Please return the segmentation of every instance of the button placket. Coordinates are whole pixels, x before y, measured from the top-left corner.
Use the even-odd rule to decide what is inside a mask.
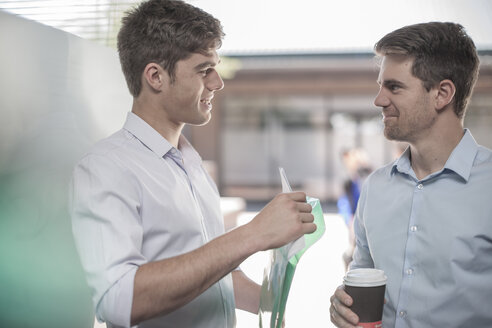
[[[423,182],[415,180],[413,187],[413,197],[407,233],[407,242],[405,247],[405,251],[403,265],[403,274],[397,306],[397,318],[402,321],[396,324],[396,327],[405,327],[406,325],[405,321],[408,319],[408,314],[406,309],[408,305],[410,292],[412,285],[412,281],[414,281],[416,272],[416,263],[415,258],[416,252],[419,246],[419,241],[417,233],[421,230],[421,226],[422,222],[419,221],[420,215],[419,215],[422,208],[422,203],[425,197],[425,190]]]

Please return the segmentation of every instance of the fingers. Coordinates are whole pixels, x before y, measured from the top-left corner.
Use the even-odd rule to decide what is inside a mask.
[[[353,302],[351,297],[343,290],[343,286],[339,286],[336,291],[334,295],[330,298],[331,303],[330,310],[330,320],[338,327],[354,327],[358,322],[359,318],[355,313],[351,311],[349,307]]]
[[[309,223],[307,224],[303,224],[302,230],[303,234],[309,234],[315,232],[317,229],[317,225],[313,223]]]
[[[337,327],[342,328],[355,328],[357,327],[346,320],[336,311],[333,305],[330,308],[330,319],[333,324]]]
[[[303,192],[292,192],[286,194],[292,199],[296,201],[296,208],[299,213],[298,216],[302,224],[302,233],[307,234],[316,231],[317,227],[314,223],[314,216],[311,214],[312,210],[312,206],[306,203],[306,194]]]
[[[314,217],[310,212],[306,213],[302,213],[302,212],[298,214],[300,221],[304,223],[310,223],[314,222]]]
[[[304,213],[311,213],[312,209],[312,206],[310,204],[303,202],[297,202],[296,205],[299,212]]]
[[[314,217],[311,213],[312,209],[311,205],[306,203],[306,194],[303,192],[290,192],[276,195],[274,199],[265,206],[251,222],[252,232],[259,240],[259,244],[262,250],[280,247],[300,237],[304,234],[311,233],[317,229],[314,223]]]
[[[306,203],[306,193],[301,191],[295,191],[293,192],[283,193],[289,196],[292,199],[298,202],[302,202]]]
[[[312,207],[310,204],[306,203],[306,194],[303,192],[291,192],[287,193],[283,193],[279,195],[282,197],[287,197],[294,201],[295,201],[296,210],[302,213],[311,213],[312,211]]]
[[[341,301],[347,306],[351,306],[353,303],[353,301],[349,294],[346,293],[342,284],[341,286],[339,286],[335,292],[334,297],[340,301]]]
[[[314,221],[314,216],[310,213],[301,213],[300,212],[299,217],[302,223],[302,233],[305,234],[313,233],[317,229],[317,225],[313,223]]]

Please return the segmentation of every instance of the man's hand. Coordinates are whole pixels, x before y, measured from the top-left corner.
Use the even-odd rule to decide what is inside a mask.
[[[306,195],[301,191],[277,195],[250,223],[241,226],[212,240],[203,246],[184,254],[169,258],[144,264],[139,267],[135,275],[131,319],[131,325],[135,325],[145,320],[169,313],[190,302],[227,274],[239,266],[242,261],[258,251],[279,247],[298,238],[304,234],[314,232],[316,228],[310,205],[306,203]],[[244,304],[251,311],[257,311],[259,299],[255,299],[255,303]],[[258,298],[260,289],[250,291]]]
[[[331,321],[336,327],[343,328],[355,328],[359,320],[358,316],[354,312],[350,310],[349,306],[353,305],[353,299],[344,291],[343,285],[338,287],[334,294],[330,299],[331,304],[330,309],[330,317]]]
[[[279,193],[272,201],[265,206],[262,210],[249,224],[253,230],[260,250],[265,250],[280,247],[290,242],[295,240],[305,234],[314,232],[317,227],[313,222],[315,217],[311,214],[312,206],[306,203],[306,194],[302,192]]]

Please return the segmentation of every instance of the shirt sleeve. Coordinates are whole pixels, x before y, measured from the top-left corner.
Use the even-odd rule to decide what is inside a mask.
[[[139,185],[131,173],[122,165],[106,156],[90,155],[81,160],[74,170],[71,189],[71,208],[72,228],[76,244],[92,294],[97,320],[109,322],[113,326],[130,327],[130,322],[134,277],[139,266],[147,262],[141,251],[143,232],[140,215]]]
[[[349,269],[364,268],[370,268],[374,267],[374,263],[370,253],[364,222],[364,210],[368,187],[370,180],[368,179],[363,185],[361,194],[358,202],[357,209],[354,216],[354,226],[355,242],[356,244],[353,256],[353,261],[349,264]]]

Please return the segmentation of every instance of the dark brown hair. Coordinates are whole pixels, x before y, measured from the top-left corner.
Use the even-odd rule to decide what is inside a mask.
[[[188,58],[192,53],[207,53],[210,49],[219,48],[224,35],[220,22],[209,14],[198,8],[178,0],[150,0],[142,3],[137,7],[128,12],[122,20],[122,26],[118,34],[117,45],[122,69],[125,76],[130,93],[135,97],[139,95],[142,87],[141,78],[145,66],[149,63],[154,62],[162,66],[169,74],[173,82],[175,77],[175,66],[178,61]]]
[[[460,24],[445,22],[432,22],[406,26],[389,33],[376,43],[374,47],[375,53],[380,56],[395,54],[408,56],[414,59],[412,70],[413,75],[423,81],[423,85],[428,91],[444,79],[449,79],[455,84],[456,90],[454,98],[454,109],[456,114],[460,119],[464,116],[468,102],[478,75],[479,60],[474,42],[467,34],[464,28]]]

